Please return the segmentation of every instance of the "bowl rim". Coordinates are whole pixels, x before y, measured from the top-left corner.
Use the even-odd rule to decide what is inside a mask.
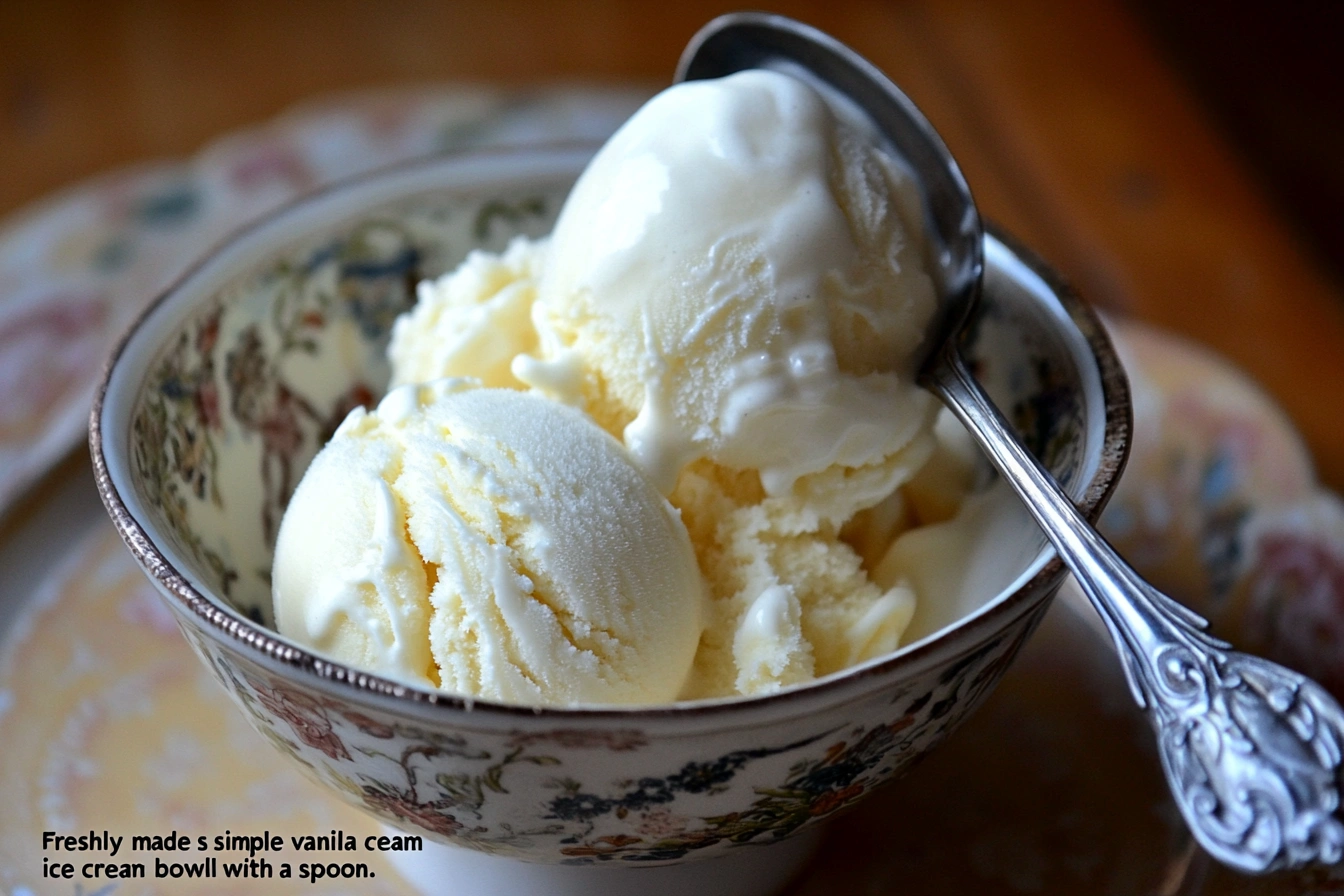
[[[104,364],[90,413],[89,442],[96,487],[116,530],[146,574],[215,639],[234,646],[264,667],[276,662],[321,690],[334,690],[360,702],[372,701],[422,713],[484,713],[505,718],[538,718],[568,723],[616,720],[631,723],[656,719],[732,715],[834,693],[839,697],[854,685],[900,672],[915,673],[952,647],[948,660],[966,654],[1028,612],[1051,600],[1065,569],[1055,550],[1048,543],[1043,549],[1051,555],[1036,573],[970,616],[892,656],[768,694],[633,706],[537,706],[510,704],[424,688],[374,674],[319,655],[289,641],[196,588],[157,546],[150,529],[132,514],[112,480],[106,453],[109,439],[129,437],[129,433],[108,433],[102,418],[114,374],[131,342],[211,260],[279,219],[347,189],[388,177],[457,164],[596,151],[599,142],[562,142],[527,146],[493,147],[396,163],[338,181],[275,208],[219,240],[154,296],[124,330]],[[988,220],[984,232],[1044,282],[1084,339],[1096,364],[1105,422],[1096,469],[1077,503],[1084,516],[1094,524],[1115,489],[1128,457],[1133,429],[1128,379],[1098,313],[1082,299],[1070,283],[1028,247]]]

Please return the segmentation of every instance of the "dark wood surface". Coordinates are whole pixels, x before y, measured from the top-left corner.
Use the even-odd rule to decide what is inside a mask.
[[[1011,3],[946,0],[875,2],[780,0],[774,7],[833,32],[884,68],[924,107],[961,161],[985,212],[1038,249],[1100,306],[1125,311],[1207,343],[1245,367],[1282,402],[1309,441],[1327,485],[1344,488],[1344,415],[1338,414],[1338,385],[1344,381],[1344,300],[1237,153],[1222,137],[1130,9],[1116,0],[1021,0]],[[127,0],[6,0],[0,11],[0,214],[71,182],[137,160],[186,155],[226,130],[260,121],[317,94],[375,85],[471,80],[525,83],[552,80],[667,82],[680,49],[698,26],[726,7],[697,0],[676,4],[591,0],[411,0],[399,3]]]
[[[1344,68],[1337,61],[1339,44],[1344,35],[1344,4],[1334,0],[1295,0],[1277,9],[1255,0],[1227,0],[1212,9],[1198,0],[1125,0],[1155,38],[1168,62],[1194,89],[1221,130],[1228,136],[1267,186],[1303,243],[1313,249],[1320,264],[1332,270],[1337,285],[1344,282],[1344,216],[1339,215],[1344,196]]]

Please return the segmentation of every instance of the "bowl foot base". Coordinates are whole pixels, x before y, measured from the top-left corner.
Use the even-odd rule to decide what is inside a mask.
[[[399,873],[424,896],[452,891],[481,896],[541,892],[553,896],[682,896],[691,892],[699,896],[770,896],[780,891],[811,859],[820,841],[820,831],[815,829],[776,844],[738,847],[725,856],[650,867],[605,864],[576,866],[541,864],[428,842],[419,853],[386,853]],[[389,833],[403,833],[390,828]]]

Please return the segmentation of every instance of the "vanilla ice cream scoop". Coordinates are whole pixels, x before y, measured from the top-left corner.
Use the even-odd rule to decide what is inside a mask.
[[[522,388],[509,370],[513,357],[536,348],[536,335],[530,320],[537,279],[544,260],[546,243],[515,236],[504,253],[497,255],[480,250],[472,251],[458,267],[440,277],[418,283],[415,307],[395,320],[388,349],[393,386],[448,377],[471,377],[489,387]]]
[[[731,468],[757,470],[768,494],[786,494],[801,477],[831,468],[857,468],[879,463],[928,432],[934,400],[914,383],[914,359],[937,305],[932,282],[925,271],[916,185],[869,141],[837,120],[820,94],[803,82],[775,72],[753,69],[718,80],[681,83],[652,99],[602,148],[575,185],[556,224],[533,311],[540,349],[513,362],[517,378],[562,399],[580,402],[606,427],[618,424],[635,459],[666,493],[687,463],[704,456]]]
[[[629,459],[622,446],[578,411],[527,392],[481,388],[469,381],[448,379],[396,388],[372,412],[354,411],[310,465],[285,514],[276,548],[272,587],[280,632],[353,665],[410,682],[500,701],[533,705],[642,704],[673,701],[687,678],[701,633],[704,593],[696,558],[679,515]]]

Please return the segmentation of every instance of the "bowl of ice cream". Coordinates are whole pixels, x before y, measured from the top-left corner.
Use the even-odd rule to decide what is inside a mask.
[[[806,856],[797,839],[894,777],[941,741],[988,694],[1041,617],[1065,572],[1009,492],[985,473],[897,357],[919,341],[920,291],[883,319],[889,276],[851,251],[840,274],[818,274],[808,263],[836,227],[906,271],[918,265],[862,202],[814,215],[817,190],[860,196],[891,173],[861,161],[852,177],[750,198],[701,193],[660,204],[673,217],[719,203],[716,215],[761,221],[781,252],[773,268],[751,253],[751,233],[734,225],[725,244],[654,233],[680,268],[604,267],[616,300],[593,299],[583,265],[628,250],[644,225],[601,198],[626,189],[621,179],[588,178],[589,216],[566,228],[563,208],[597,146],[498,151],[430,160],[352,180],[277,213],[220,247],[149,307],[116,350],[92,413],[91,445],[99,489],[119,532],[169,605],[190,644],[255,728],[313,779],[407,835],[503,858],[506,877],[530,861],[531,874],[634,874],[643,889],[684,887],[689,872],[736,892],[769,892]],[[1113,490],[1129,443],[1128,387],[1097,317],[1032,253],[995,233],[987,238],[984,301],[966,337],[977,375],[1073,498],[1094,519]],[[688,311],[666,287],[668,269],[688,283],[790,282],[798,295],[830,296],[825,316],[791,299],[737,315],[745,290],[724,289]],[[657,311],[630,306],[640,291],[657,293]],[[586,227],[604,250],[575,242]]]

